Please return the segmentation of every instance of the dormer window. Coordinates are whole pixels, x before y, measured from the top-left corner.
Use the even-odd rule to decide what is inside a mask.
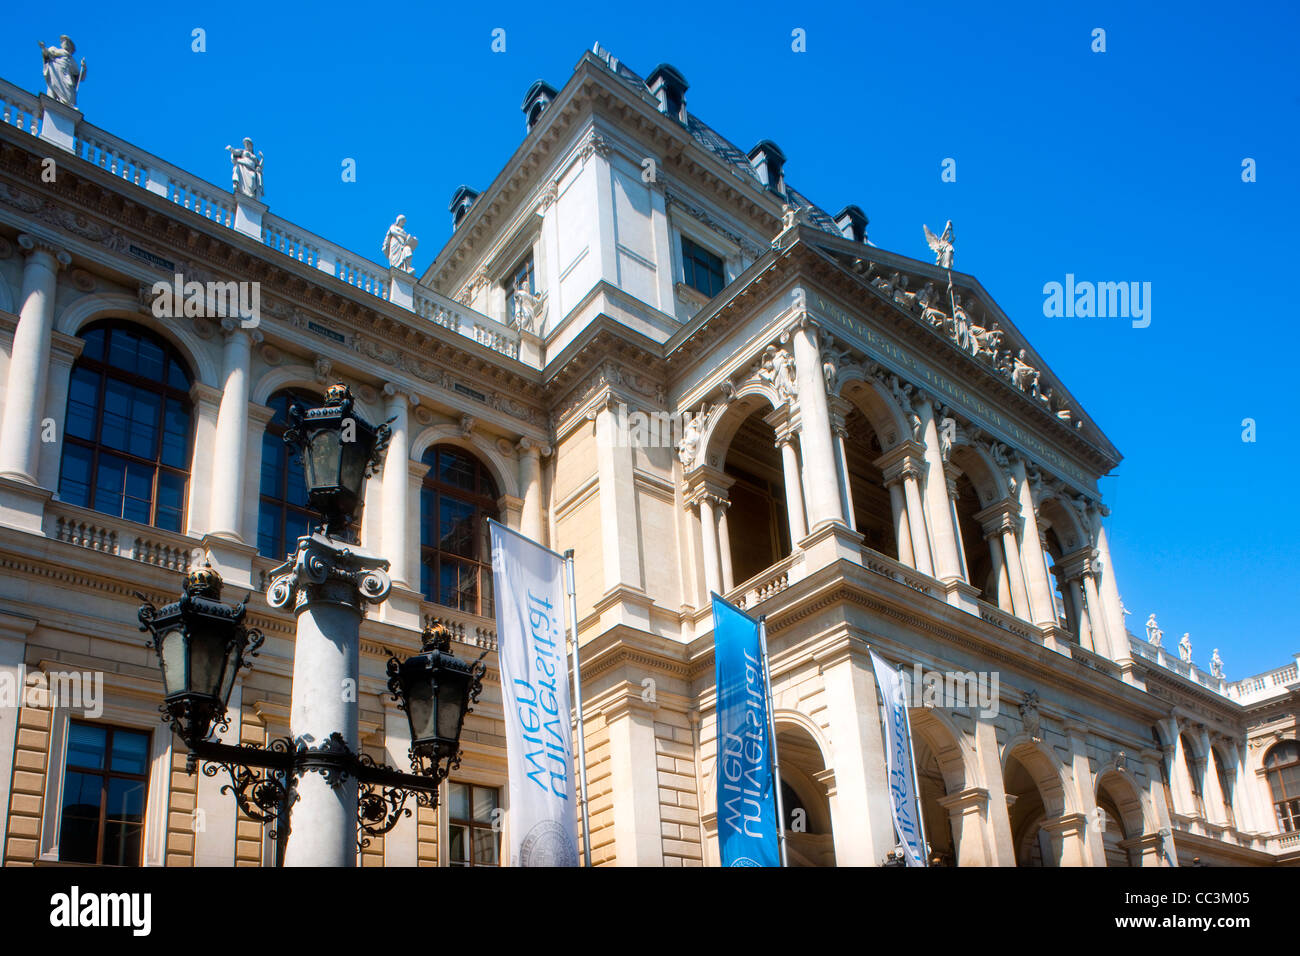
[[[699,245],[686,236],[681,237],[681,248],[684,271],[683,282],[711,299],[720,292],[725,284],[724,262],[722,258]]]

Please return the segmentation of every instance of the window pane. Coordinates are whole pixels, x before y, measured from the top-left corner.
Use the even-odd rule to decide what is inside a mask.
[[[139,865],[145,798],[145,785],[143,781],[120,779],[109,779],[104,840],[104,863],[108,865]]]
[[[448,860],[451,865],[468,865],[469,861],[468,827],[452,825],[449,828],[449,844]]]
[[[89,507],[91,502],[91,472],[93,456],[92,450],[70,443],[65,443],[60,473],[59,496],[61,500],[84,507]]]
[[[59,843],[59,857],[62,862],[97,863],[97,857],[102,780],[99,776],[70,771],[66,774],[62,802],[62,812]]]
[[[476,491],[475,477],[477,469],[476,462],[470,457],[449,448],[438,448],[438,457],[437,480],[472,492]]]
[[[448,803],[450,819],[469,819],[469,785],[457,783],[450,783],[448,794]]]
[[[69,725],[67,765],[76,767],[92,769],[103,769],[107,744],[107,729],[83,723],[75,722]]]
[[[118,730],[113,733],[110,769],[116,772],[144,775],[147,771],[149,738],[148,734]]]
[[[280,535],[280,523],[283,510],[279,505],[264,500],[259,502],[258,544],[259,552],[264,556],[277,559],[283,558],[285,553]]]
[[[111,330],[109,338],[109,348],[107,362],[114,367],[133,373],[137,370],[137,363],[138,337],[126,328],[116,327]]]
[[[319,520],[310,514],[290,510],[286,512],[285,525],[285,550],[289,550],[289,545],[294,544],[301,537],[311,534],[313,523]]]
[[[188,392],[192,386],[188,375],[182,366],[180,362],[173,358],[168,362],[168,376],[167,381],[169,386]]]
[[[66,434],[94,441],[95,419],[98,405],[99,373],[83,368],[76,368],[71,375],[69,400],[65,425]]]
[[[473,505],[455,500],[441,495],[439,503],[439,546],[440,550],[464,557],[477,558],[477,553],[473,533],[473,520],[475,509]]]
[[[438,603],[460,610],[477,613],[477,568],[471,565],[444,558],[439,567],[440,596]]]
[[[497,851],[498,835],[494,830],[475,828],[473,832],[473,859],[475,865],[497,865]]]
[[[164,380],[164,351],[155,341],[141,337],[137,349],[137,374],[152,381],[160,382]]]
[[[473,791],[473,821],[490,824],[492,820],[492,813],[497,807],[497,792],[495,788],[485,787],[475,787]]]
[[[289,504],[300,507],[308,507],[308,492],[304,467],[298,455],[286,449],[282,452],[285,460],[285,499]]]
[[[131,462],[126,465],[126,480],[122,516],[130,520],[146,524],[150,522],[154,472],[153,468]]]
[[[158,452],[159,440],[162,423],[162,400],[161,396],[132,388],[131,417],[127,450],[138,457],[154,459]]]
[[[161,529],[180,532],[184,510],[186,482],[182,476],[168,472],[160,472],[158,483],[158,503],[154,524]]]
[[[95,475],[94,509],[103,513],[119,517],[122,516],[122,498],[126,480],[126,461],[102,452]]]
[[[82,358],[99,361],[103,361],[106,332],[105,328],[98,328],[84,333],[80,336],[85,343],[81,356]]]
[[[131,402],[133,389],[126,383],[110,377],[105,384],[104,407],[100,441],[108,447],[126,451],[131,427]]]
[[[178,468],[188,468],[189,456],[190,413],[179,401],[169,399],[166,403],[161,459],[163,463]]]

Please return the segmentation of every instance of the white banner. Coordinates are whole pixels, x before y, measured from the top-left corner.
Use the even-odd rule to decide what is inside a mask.
[[[564,558],[494,521],[490,525],[499,657],[509,772],[509,858],[511,866],[578,866],[570,700],[564,620]]]
[[[908,704],[902,682],[896,669],[872,650],[871,659],[884,706],[886,726],[886,761],[891,807],[897,834],[905,853],[907,866],[924,866],[926,852],[919,815],[919,804],[914,785],[913,757],[907,713]]]

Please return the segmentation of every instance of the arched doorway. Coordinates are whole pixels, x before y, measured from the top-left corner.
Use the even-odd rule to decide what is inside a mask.
[[[725,454],[724,471],[733,481],[729,491],[731,505],[726,515],[733,579],[736,584],[745,582],[791,553],[782,464],[775,431],[761,409],[750,413],[734,432]]]
[[[1101,776],[1098,781],[1096,799],[1106,867],[1125,867],[1141,865],[1140,852],[1134,844],[1142,836],[1145,827],[1141,799],[1134,784],[1127,776],[1112,769]]]
[[[778,755],[781,770],[787,857],[790,866],[836,866],[829,799],[824,779],[826,768],[822,753],[815,739],[803,728],[795,724],[782,722],[779,718],[776,723]]]
[[[1019,867],[1060,866],[1064,862],[1081,863],[1082,846],[1077,834],[1072,838],[1073,842],[1066,853],[1059,833],[1054,835],[1051,824],[1061,818],[1065,810],[1065,793],[1057,767],[1040,745],[1024,740],[1008,752],[1004,760],[1003,775],[1016,863]]]
[[[899,553],[889,492],[885,485],[883,473],[874,463],[883,451],[879,436],[865,414],[853,405],[845,417],[845,450],[855,528],[864,538],[865,546],[890,557],[897,558]]]

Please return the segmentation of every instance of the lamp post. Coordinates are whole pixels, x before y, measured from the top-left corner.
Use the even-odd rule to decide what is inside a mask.
[[[461,661],[450,653],[450,632],[425,630],[422,652],[404,661],[389,659],[389,688],[412,724],[412,774],[397,771],[359,753],[359,628],[365,605],[382,603],[389,591],[388,562],[348,541],[363,499],[365,481],[380,462],[389,437],[386,423],[374,427],[353,413],[353,398],[345,385],[331,386],[321,408],[291,407],[285,440],[302,456],[309,501],[323,519],[314,532],[298,539],[294,554],[272,572],[266,600],[273,609],[291,608],[297,618],[289,737],[272,741],[268,747],[230,746],[208,739],[213,728],[226,726],[226,707],[237,672],[263,643],[260,631],[242,627],[246,604],[231,606],[219,602],[221,579],[210,567],[190,572],[182,599],[159,610],[146,602],[139,611],[142,630],[150,630],[164,682],[164,717],[190,749],[189,772],[201,760],[209,777],[225,768],[238,806],[255,819],[281,827],[288,809],[286,866],[352,866],[367,834],[385,833],[411,812],[404,804],[413,795],[419,805],[436,806],[438,784],[459,761],[459,736],[464,717],[480,692],[484,665]]]

